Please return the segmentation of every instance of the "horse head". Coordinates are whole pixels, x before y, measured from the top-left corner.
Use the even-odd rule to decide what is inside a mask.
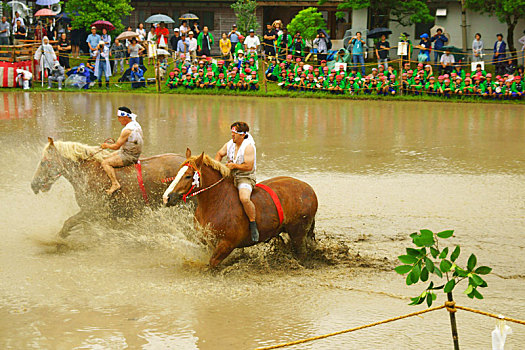
[[[199,157],[192,159],[191,156],[191,150],[187,147],[186,154],[186,161],[181,165],[175,178],[164,193],[163,200],[164,205],[169,206],[177,204],[180,200],[185,199],[185,195],[187,195],[195,188],[200,186],[200,174],[204,159],[204,151]]]
[[[49,191],[51,187],[60,176],[62,175],[63,167],[60,156],[55,148],[53,139],[48,136],[48,144],[44,150],[42,158],[33,177],[31,184],[31,188],[36,195],[40,191],[45,192]]]

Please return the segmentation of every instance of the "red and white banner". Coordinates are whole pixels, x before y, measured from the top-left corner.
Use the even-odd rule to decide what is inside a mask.
[[[31,61],[14,62],[14,63],[0,61],[0,87],[16,87],[16,69],[23,69],[32,72]]]

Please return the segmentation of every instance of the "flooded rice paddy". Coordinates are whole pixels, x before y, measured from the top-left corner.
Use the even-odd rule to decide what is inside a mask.
[[[462,264],[471,251],[476,253],[480,264],[493,266],[484,300],[473,301],[456,291],[457,303],[512,317],[525,319],[525,107],[517,105],[505,105],[288,99],[258,99],[225,97],[52,93],[44,94],[0,93],[0,348],[5,349],[251,349],[345,329],[423,309],[407,305],[410,297],[421,293],[422,286],[405,287],[404,278],[392,271],[398,257],[410,243],[407,235],[423,227],[434,230],[455,229],[451,243],[462,245]],[[144,156],[168,152],[183,153],[187,147],[212,154],[230,138],[229,125],[235,120],[247,120],[258,145],[258,180],[286,174],[311,183],[319,198],[316,233],[318,246],[305,263],[297,262],[281,240],[234,252],[215,273],[205,270],[209,252],[197,241],[190,211],[171,208],[145,213],[134,221],[111,226],[87,224],[73,232],[65,249],[56,250],[55,237],[65,219],[78,211],[71,186],[61,178],[48,193],[34,195],[29,185],[48,136],[95,145],[110,137],[116,138],[121,128],[114,115],[117,107],[127,105],[136,113],[145,133]],[[293,347],[297,349],[411,349],[452,347],[447,311],[441,310],[421,316]],[[464,349],[489,349],[495,320],[461,311],[457,313],[460,343]],[[511,323],[514,333],[508,337],[507,349],[521,349],[525,343],[525,327]]]

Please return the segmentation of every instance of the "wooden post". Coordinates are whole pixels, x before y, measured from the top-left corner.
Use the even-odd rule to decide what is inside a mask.
[[[155,57],[155,72],[156,84],[157,92],[160,92],[161,88],[160,79],[160,74],[159,69],[158,58],[156,54]]]
[[[265,72],[266,72],[266,68],[265,66],[267,65],[267,61],[263,61],[263,78],[265,90],[265,93],[267,93],[267,80]]]
[[[402,71],[402,60],[400,57],[399,62],[399,71],[398,75],[400,82],[400,94],[402,97],[403,93],[403,88]]]
[[[454,350],[459,350],[459,342],[457,328],[455,316],[455,312],[449,312],[452,334],[454,346]],[[447,293],[448,302],[453,302],[453,296],[451,292]]]
[[[31,44],[30,49],[30,54],[31,66],[32,70],[31,72],[33,75],[34,77],[35,72],[34,55],[34,46],[35,45]]]

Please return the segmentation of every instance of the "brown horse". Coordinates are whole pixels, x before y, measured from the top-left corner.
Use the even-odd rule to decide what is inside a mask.
[[[105,190],[110,184],[110,180],[102,168],[100,162],[110,153],[106,150],[102,151],[99,147],[88,146],[74,142],[54,142],[52,138],[48,138],[49,142],[44,149],[42,157],[32,181],[31,186],[36,195],[39,191],[47,192],[58,178],[62,176],[68,180],[74,188],[75,196],[80,212],[66,220],[59,234],[62,238],[67,237],[71,229],[75,226],[90,219],[110,219],[120,217],[130,217],[148,205],[139,186],[137,178],[137,172],[134,166],[125,167],[116,169],[117,180],[122,183],[122,188],[111,196],[106,195]],[[166,184],[161,180],[174,176],[185,159],[183,156],[174,154],[163,154],[140,160],[142,169],[143,183],[150,207],[155,208],[161,207],[161,197],[166,188]]]
[[[249,230],[249,222],[239,198],[237,189],[233,183],[233,179],[228,168],[203,153],[197,157],[192,157],[189,148],[186,153],[187,160],[183,164],[174,181],[166,191],[163,197],[165,204],[174,204],[180,199],[195,196],[197,204],[195,215],[198,222],[202,227],[209,226],[210,231],[217,241],[209,263],[211,267],[215,267],[231,253],[233,249],[253,245]],[[256,208],[256,219],[261,241],[267,241],[283,232],[288,233],[296,253],[303,255],[305,250],[305,238],[314,238],[315,215],[318,207],[317,197],[311,186],[304,182],[290,177],[275,177],[262,182],[276,193],[282,206],[284,219],[281,225],[278,211],[269,193],[256,186],[251,196]]]

